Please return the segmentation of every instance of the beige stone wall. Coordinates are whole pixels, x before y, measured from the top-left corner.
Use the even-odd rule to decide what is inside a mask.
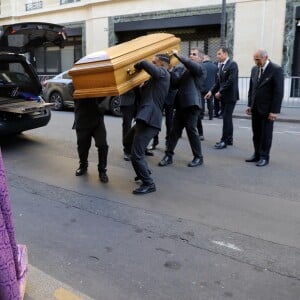
[[[86,23],[86,54],[98,51],[104,49],[108,47],[108,19],[106,18],[102,18],[100,19],[96,19],[88,20]]]
[[[179,1],[161,0],[157,1],[153,0],[84,0],[71,4],[59,5],[59,0],[43,0],[43,9],[39,10],[25,11],[25,0],[4,0],[2,4],[5,2],[5,7],[11,11],[11,18],[5,18],[5,14],[0,15],[0,23],[5,24],[15,22],[21,22],[34,21],[60,23],[58,24],[81,22],[86,24],[86,54],[106,48],[108,45],[108,20],[109,16],[143,13],[176,9],[183,9],[196,7],[219,6],[222,4],[222,0],[189,0]],[[227,4],[235,3],[234,50],[233,48],[234,59],[238,62],[240,69],[240,76],[249,76],[250,69],[253,64],[252,56],[256,48],[265,48],[269,53],[270,58],[275,62],[281,64],[282,57],[283,39],[285,19],[285,10],[286,0],[227,0]]]
[[[254,63],[252,57],[256,49],[262,48],[267,50],[271,59],[276,63],[281,64],[282,60],[283,39],[285,19],[285,0],[261,0],[255,1],[241,2],[236,4],[235,26],[234,41],[234,59],[238,62],[240,69],[240,76],[250,76],[250,70]]]

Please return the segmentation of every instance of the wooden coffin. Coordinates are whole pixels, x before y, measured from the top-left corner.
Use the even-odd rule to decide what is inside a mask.
[[[149,75],[145,71],[135,72],[134,64],[143,59],[151,61],[154,55],[158,53],[170,54],[173,49],[180,50],[180,39],[171,34],[163,33],[157,33],[139,37],[130,41],[113,46],[103,51],[96,52],[88,55],[80,59],[69,72],[72,77],[75,89],[74,94],[74,99],[78,99],[111,96],[120,95],[139,85],[148,79]],[[171,63],[175,64],[179,61],[172,55]]]

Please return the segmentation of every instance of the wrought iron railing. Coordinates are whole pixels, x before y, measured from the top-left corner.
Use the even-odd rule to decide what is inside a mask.
[[[285,107],[291,107],[300,108],[300,77],[287,77],[285,78],[284,89],[284,94],[282,106]],[[247,105],[248,101],[248,96],[249,82],[250,78],[248,77],[240,77],[239,80],[239,85],[240,101],[238,101],[238,105],[239,104]]]
[[[284,90],[284,96],[282,106],[285,107],[296,108],[300,108],[300,77],[286,77],[285,79]],[[239,80],[239,89],[240,99],[241,100],[236,103],[243,105],[247,105],[248,101],[249,78],[250,77],[240,77]],[[39,75],[40,81],[43,82],[48,79],[52,78],[56,75]]]

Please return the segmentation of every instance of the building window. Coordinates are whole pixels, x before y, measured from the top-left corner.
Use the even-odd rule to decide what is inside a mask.
[[[41,47],[34,50],[35,62],[36,69],[39,74],[57,74],[61,72],[61,55],[59,47],[49,47],[45,48]]]
[[[70,3],[79,2],[81,1],[79,0],[60,0],[60,3],[61,5]]]
[[[25,6],[26,11],[35,10],[35,9],[39,9],[43,8],[43,1],[37,1],[27,0]]]
[[[34,58],[34,65],[39,75],[51,74],[51,75],[60,73],[71,68],[78,59],[82,57],[82,44],[81,37],[68,37],[68,44],[63,49],[59,49],[59,47],[51,46],[46,47],[42,47],[35,49],[33,54]]]

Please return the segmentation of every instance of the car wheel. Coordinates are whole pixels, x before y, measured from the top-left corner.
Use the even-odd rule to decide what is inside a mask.
[[[120,109],[120,96],[113,96],[115,97],[111,97],[109,105],[111,114],[115,116],[120,116],[122,115]]]
[[[64,106],[64,104],[63,99],[60,93],[58,92],[54,92],[50,95],[49,100],[49,102],[54,104],[53,110],[57,110],[55,111],[62,110]]]

